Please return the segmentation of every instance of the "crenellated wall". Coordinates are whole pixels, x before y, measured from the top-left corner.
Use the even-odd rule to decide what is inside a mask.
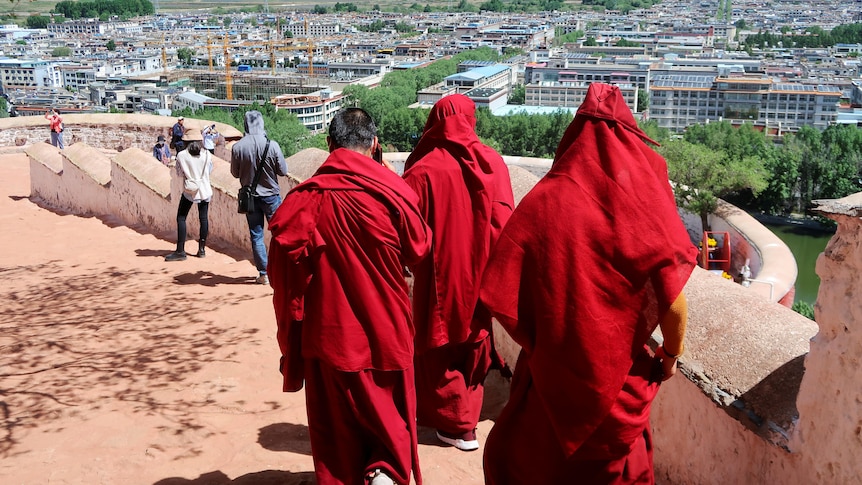
[[[689,303],[689,321],[685,353],[680,362],[682,375],[665,383],[653,406],[651,423],[655,432],[655,465],[660,483],[698,484],[751,483],[862,483],[862,392],[859,387],[862,355],[862,307],[851,298],[859,289],[862,260],[859,204],[843,201],[850,209],[826,214],[839,220],[839,229],[817,266],[822,282],[816,310],[822,327],[778,304],[770,303],[764,295],[697,268],[685,289]],[[176,206],[182,187],[174,169],[163,166],[145,148],[127,147],[120,153],[109,153],[80,142],[62,151],[38,141],[25,149],[31,160],[32,197],[49,206],[75,213],[96,215],[149,231],[174,242]],[[218,158],[212,176],[214,195],[210,210],[211,240],[227,252],[251,259],[246,218],[235,211],[238,181],[230,175],[228,162]],[[728,213],[721,218],[751,244],[750,255],[759,255],[760,277],[767,271],[775,254],[740,214]],[[306,150],[287,160],[292,175],[281,180],[283,195],[299,181],[310,176],[325,159],[326,151]],[[539,180],[529,169],[537,162],[509,166],[517,201]],[[512,366],[519,348],[501,332],[496,333],[500,349]],[[197,236],[197,217],[188,217],[190,241]],[[404,160],[399,154],[384,154],[388,160]]]
[[[172,117],[144,114],[62,114],[64,125],[64,142],[67,147],[76,143],[82,142],[101,151],[120,151],[135,147],[150,154],[158,135],[164,135],[170,141],[170,129],[177,120]],[[0,118],[0,146],[24,146],[50,142],[50,135],[47,120],[39,116]],[[201,140],[200,130],[213,122],[186,118],[184,125],[187,130],[186,140]],[[216,122],[217,128],[228,144],[241,138],[243,134],[230,125]],[[225,144],[219,148],[224,149]]]

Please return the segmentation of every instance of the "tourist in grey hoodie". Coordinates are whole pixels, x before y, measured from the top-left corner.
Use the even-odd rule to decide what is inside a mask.
[[[264,218],[268,222],[282,201],[277,176],[287,175],[287,166],[281,149],[278,143],[267,138],[264,128],[264,120],[260,111],[248,111],[244,116],[245,136],[232,147],[231,158],[231,174],[240,180],[241,185],[251,185],[257,170],[262,170],[254,197],[254,210],[246,214],[249,227],[254,262],[259,274],[255,281],[260,284],[268,284],[267,267],[267,255],[263,232]],[[268,143],[269,148],[266,154],[266,159],[261,161]]]

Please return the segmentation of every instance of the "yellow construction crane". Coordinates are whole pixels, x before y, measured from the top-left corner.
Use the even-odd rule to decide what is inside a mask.
[[[224,48],[225,66],[226,74],[225,78],[226,84],[226,100],[233,100],[233,91],[231,65],[229,54],[228,43],[228,36],[226,35],[224,39]]]
[[[308,38],[306,41],[306,45],[298,45],[292,44],[276,46],[274,41],[270,40],[268,43],[270,58],[271,74],[275,75],[276,71],[275,50],[305,50],[307,53],[309,64],[309,75],[313,75],[313,62],[314,46]]]
[[[213,65],[212,48],[212,44],[210,36],[208,34],[207,38],[207,42],[208,62],[209,72],[213,72]]]
[[[167,57],[165,39],[165,37],[163,33],[162,40],[162,47],[161,54],[162,56],[163,70],[166,77],[168,73]]]

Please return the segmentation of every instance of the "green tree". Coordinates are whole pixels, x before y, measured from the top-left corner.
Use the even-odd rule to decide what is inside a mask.
[[[0,96],[0,118],[4,118],[9,117],[8,105],[7,101],[4,97]]]
[[[676,184],[674,190],[678,205],[700,216],[704,230],[709,230],[708,215],[717,208],[717,199],[746,188],[756,194],[766,187],[766,173],[759,159],[752,157],[747,157],[741,160],[735,159],[720,150],[715,150],[703,145],[697,145],[684,140],[675,140],[667,143],[657,149],[667,162],[670,180]]]
[[[110,39],[106,44],[106,46],[107,50],[111,51],[115,51],[116,49],[116,44],[114,40],[112,39]]]
[[[649,108],[649,95],[648,91],[640,88],[638,90],[638,96],[636,109],[639,114],[645,111]]]
[[[195,53],[193,49],[185,47],[180,47],[177,51],[176,55],[179,60],[186,66],[191,65],[192,59]]]
[[[638,47],[642,46],[642,44],[628,40],[624,38],[620,38],[615,44],[615,46],[620,47]]]
[[[596,39],[593,37],[587,37],[583,44],[585,46],[596,46],[598,45]]]
[[[69,47],[61,46],[63,47],[57,47],[53,49],[51,53],[52,57],[68,57],[72,54],[72,49]]]
[[[27,17],[26,22],[26,26],[31,29],[45,29],[50,22],[50,19],[47,17],[39,15],[32,15]]]
[[[519,105],[523,105],[525,102],[525,86],[522,84],[516,84],[513,88],[510,96],[508,100],[509,104]]]

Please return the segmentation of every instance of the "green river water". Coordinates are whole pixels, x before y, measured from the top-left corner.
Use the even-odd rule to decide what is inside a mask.
[[[816,300],[820,280],[815,271],[815,266],[817,258],[824,249],[833,234],[822,230],[810,229],[802,226],[790,224],[772,224],[762,223],[786,243],[796,258],[798,269],[798,274],[796,285],[795,301],[804,301],[813,305]]]

